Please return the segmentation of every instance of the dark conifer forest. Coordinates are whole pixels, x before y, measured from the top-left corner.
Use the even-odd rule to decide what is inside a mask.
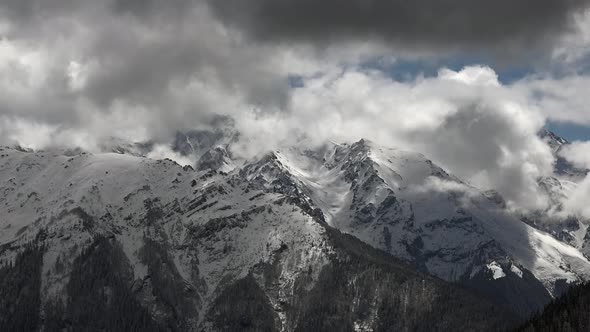
[[[517,331],[528,332],[565,332],[590,331],[590,283],[585,283],[573,287],[565,294],[552,302],[545,308],[543,312],[532,317],[527,323],[520,327]]]

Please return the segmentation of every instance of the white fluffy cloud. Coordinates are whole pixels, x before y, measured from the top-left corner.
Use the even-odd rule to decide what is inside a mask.
[[[590,177],[588,177],[582,181],[570,195],[564,203],[564,207],[566,211],[569,211],[582,216],[587,219],[590,219],[590,206],[588,203],[588,199],[590,196]]]
[[[565,77],[531,76],[511,85],[501,85],[494,70],[487,66],[471,66],[458,71],[442,68],[437,75],[401,81],[393,79],[385,72],[368,69],[361,64],[377,58],[389,65],[407,54],[373,42],[360,44],[347,41],[322,48],[301,44],[262,43],[246,39],[241,32],[224,25],[213,17],[202,2],[175,1],[174,6],[162,6],[155,2],[102,0],[73,2],[61,0],[50,6],[40,2],[29,6],[0,6],[0,143],[15,142],[37,149],[55,145],[79,146],[91,150],[98,150],[103,139],[114,136],[133,141],[153,140],[159,147],[154,156],[177,157],[163,145],[178,131],[203,126],[220,114],[234,118],[243,139],[239,153],[249,156],[304,138],[316,145],[331,140],[355,140],[366,138],[384,144],[422,152],[455,174],[480,187],[497,189],[510,200],[524,207],[537,207],[544,204],[543,196],[537,192],[536,178],[551,173],[553,158],[547,146],[536,136],[547,118],[590,124],[590,112],[585,108],[590,77],[582,73],[568,73]],[[577,62],[588,53],[573,40],[565,38],[553,55],[556,61]],[[301,78],[302,87],[290,87],[288,76]],[[580,16],[580,33],[588,33],[586,15]]]
[[[561,155],[571,162],[577,167],[584,169],[590,169],[590,141],[583,142],[577,141],[566,147],[560,152]]]
[[[260,55],[267,59],[272,73],[260,72],[262,67],[255,65],[235,75],[253,75],[253,81],[269,82],[290,73],[302,74],[303,87],[292,89],[282,102],[258,103],[241,86],[241,78],[229,85],[221,81],[216,67],[239,61],[244,55],[231,56],[218,64],[207,62],[198,66],[192,75],[155,82],[163,85],[160,92],[148,82],[138,82],[139,88],[124,86],[122,92],[104,84],[113,81],[114,77],[104,77],[103,70],[111,70],[109,62],[101,57],[83,61],[72,60],[52,62],[52,58],[37,55],[49,50],[16,50],[8,65],[0,67],[4,77],[18,77],[21,81],[6,79],[1,82],[6,93],[0,100],[3,106],[0,136],[36,148],[52,145],[71,144],[94,150],[105,137],[116,136],[131,140],[153,140],[164,143],[173,131],[195,127],[215,114],[229,115],[235,119],[244,140],[240,153],[250,156],[305,137],[318,145],[328,140],[355,140],[367,138],[380,143],[423,152],[457,175],[480,187],[497,189],[510,200],[526,207],[537,207],[543,203],[542,196],[537,194],[536,177],[550,174],[553,160],[549,149],[535,135],[544,124],[545,118],[524,91],[500,84],[495,72],[487,66],[474,66],[458,71],[442,68],[436,77],[419,77],[412,81],[396,81],[385,73],[355,65],[364,55],[347,54],[348,62],[326,51],[333,58],[327,62],[318,59],[317,53],[291,49],[252,49],[244,51]],[[31,53],[27,61],[17,55]],[[224,52],[238,51],[229,46]],[[16,43],[11,43],[10,48],[21,47]],[[151,78],[140,73],[141,80]],[[63,80],[56,86],[56,77]]]
[[[157,144],[153,147],[152,151],[147,154],[147,157],[153,159],[169,159],[173,160],[179,164],[183,166],[188,165],[194,165],[196,161],[193,156],[184,156],[179,153],[175,152],[171,149],[169,145],[163,144]]]
[[[499,83],[494,71],[488,67],[466,67],[458,72],[443,68],[436,77],[417,79],[411,82],[398,82],[378,71],[370,71],[354,68],[312,77],[303,81],[304,85],[293,93],[289,112],[285,114],[261,114],[255,122],[247,122],[245,130],[253,128],[250,137],[262,132],[261,143],[264,137],[275,137],[277,142],[288,141],[304,136],[319,144],[329,140],[352,141],[365,138],[384,144],[424,153],[460,177],[486,189],[496,188],[510,200],[528,208],[535,208],[546,204],[543,195],[539,194],[536,182],[537,177],[551,174],[554,160],[548,146],[538,138],[537,133],[543,127],[545,119],[526,97]]]
[[[590,111],[587,92],[590,85],[590,76],[582,74],[572,74],[564,77],[558,78],[547,76],[536,76],[528,77],[514,84],[513,88],[527,97],[539,110],[545,116],[553,120],[558,121],[574,123],[588,126],[590,123]]]
[[[590,195],[590,173],[584,180],[577,184],[577,185],[564,202],[564,206],[566,210],[583,216],[588,219],[590,219],[590,205],[588,204]],[[561,155],[576,166],[582,169],[590,169],[590,142],[575,142],[561,151]]]

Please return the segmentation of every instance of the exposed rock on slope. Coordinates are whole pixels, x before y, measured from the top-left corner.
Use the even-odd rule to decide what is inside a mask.
[[[65,156],[56,152],[23,152],[3,147],[0,153],[0,258],[10,264],[0,270],[0,282],[9,292],[0,313],[0,323],[8,327],[28,326],[47,331],[80,329],[178,331],[250,329],[255,330],[389,330],[393,326],[403,330],[496,330],[511,324],[511,316],[497,306],[438,279],[417,272],[409,265],[371,247],[352,236],[342,234],[326,223],[323,211],[285,169],[276,155],[253,162],[228,174],[211,171],[198,173],[166,160],[160,161],[115,154]],[[15,314],[24,311],[38,314],[39,320],[30,320],[31,316]],[[27,279],[15,276],[26,269]]]
[[[520,221],[518,217],[506,212],[488,193],[484,193],[449,174],[420,154],[381,147],[366,141],[361,141],[351,145],[337,145],[325,148],[321,153],[302,153],[295,149],[289,149],[275,154],[278,166],[283,172],[266,172],[266,178],[287,178],[310,199],[310,205],[319,207],[330,225],[352,235],[373,246],[409,261],[419,269],[448,281],[459,282],[487,295],[498,303],[506,304],[523,317],[541,308],[555,295],[559,295],[566,284],[587,279],[590,274],[590,264],[580,251]]]

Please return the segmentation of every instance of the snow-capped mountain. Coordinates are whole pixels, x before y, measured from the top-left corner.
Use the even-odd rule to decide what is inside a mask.
[[[102,142],[99,146],[100,150],[107,153],[112,153],[125,154],[134,156],[143,157],[147,156],[152,150],[154,144],[151,142],[133,143],[114,137],[110,137]],[[71,150],[68,154],[74,155],[78,154],[83,151]]]
[[[583,180],[588,174],[589,170],[577,168],[563,157],[560,153],[564,148],[570,144],[567,140],[547,130],[543,130],[539,134],[547,143],[551,147],[556,161],[555,166],[555,175],[538,178],[539,189],[546,194],[548,200],[548,204],[545,209],[532,212],[521,217],[523,221],[532,226],[548,233],[555,238],[576,248],[587,256],[590,254],[590,234],[588,233],[590,224],[590,220],[586,220],[582,216],[569,213],[563,207],[564,203],[577,188],[579,182]]]
[[[461,283],[487,295],[498,303],[508,304],[514,312],[524,315],[542,307],[552,296],[559,295],[569,283],[585,280],[590,276],[590,263],[580,251],[523,222],[500,207],[484,193],[449,174],[422,155],[378,146],[363,140],[351,145],[335,145],[318,152],[299,152],[294,148],[272,154],[264,164],[253,172],[260,178],[260,173],[271,184],[282,178],[289,179],[309,200],[309,206],[320,210],[330,226],[350,234],[375,247],[410,262],[418,269],[448,281]]]
[[[229,151],[237,136],[205,131],[177,137],[174,150],[200,157],[195,167],[183,167],[170,160],[154,160],[118,149],[117,153],[91,154],[80,151],[31,151],[4,147],[0,152],[0,262],[12,262],[0,271],[0,281],[5,284],[25,267],[40,277],[20,282],[30,289],[38,289],[38,301],[30,293],[4,294],[18,305],[0,315],[0,327],[24,308],[39,312],[36,323],[47,330],[74,329],[90,322],[106,330],[112,324],[101,316],[120,318],[122,304],[136,311],[126,322],[147,330],[233,330],[244,328],[267,330],[378,330],[393,326],[401,330],[496,330],[510,324],[512,315],[525,317],[562,292],[569,284],[590,279],[590,264],[578,242],[560,238],[549,230],[506,211],[499,194],[481,191],[450,174],[419,153],[384,147],[365,140],[350,144],[331,143],[312,150],[293,145],[248,161],[238,159]],[[93,313],[78,309],[85,306],[103,308]],[[454,282],[474,293],[456,288]]]
[[[561,153],[564,147],[570,144],[570,142],[564,138],[557,135],[549,130],[544,129],[540,131],[538,135],[548,144],[552,151],[556,161],[555,168],[555,173],[559,176],[563,176],[571,178],[578,179],[585,177],[589,172],[589,170],[580,169],[576,167],[562,156]]]
[[[110,154],[66,156],[57,152],[24,152],[2,147],[0,154],[1,199],[0,258],[10,264],[0,269],[2,297],[10,305],[0,313],[0,326],[19,329],[24,323],[47,330],[77,330],[83,327],[153,330],[238,330],[248,328],[256,330],[383,330],[387,329],[429,331],[459,330],[496,330],[507,326],[513,319],[506,311],[466,291],[414,270],[409,265],[327,225],[321,212],[290,178],[274,156],[262,158],[228,174],[215,171],[198,172],[168,160],[157,161],[128,155]]]
[[[231,151],[233,146],[239,139],[239,134],[234,127],[234,122],[230,119],[223,117],[219,117],[214,120],[209,128],[205,129],[196,129],[176,132],[174,139],[170,144],[166,144],[170,151],[195,162],[196,169],[201,170],[215,170],[227,172],[232,170],[238,165],[242,164],[244,160],[232,155]],[[130,155],[140,157],[150,157],[157,148],[158,144],[151,141],[141,142],[129,142],[120,138],[110,137],[97,146],[99,151],[105,153],[114,153]],[[82,152],[82,150],[77,149],[67,152],[70,154],[76,154]],[[156,152],[156,157],[160,156]]]
[[[207,129],[191,130],[177,133],[173,143],[171,144],[172,150],[183,156],[190,156],[197,160],[197,168],[202,169],[212,169],[226,171],[232,170],[235,166],[236,158],[231,155],[231,148],[238,140],[240,135],[235,128],[234,120],[223,117],[219,117],[214,120],[211,125],[212,127]]]

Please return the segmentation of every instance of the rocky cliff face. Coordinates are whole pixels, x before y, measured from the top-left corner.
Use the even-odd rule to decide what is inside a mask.
[[[79,330],[85,327],[107,330],[163,330],[182,331],[205,330],[406,330],[411,331],[498,330],[538,309],[573,283],[589,278],[590,264],[577,245],[505,211],[500,196],[469,186],[422,155],[379,146],[363,140],[353,144],[331,144],[312,150],[290,147],[248,161],[235,159],[229,146],[204,142],[196,169],[181,166],[170,160],[151,160],[135,154],[90,154],[80,151],[32,151],[0,147],[0,261],[4,263],[0,278],[6,292],[0,315],[0,326],[12,329],[26,325],[45,330]]]
[[[169,161],[156,161],[118,154],[66,156],[58,153],[26,152],[1,148],[2,199],[1,255],[4,266],[0,271],[4,302],[0,314],[0,324],[3,330],[24,327],[33,330],[163,330],[184,331],[207,330],[390,330],[392,326],[402,330],[444,331],[453,328],[468,330],[495,330],[514,322],[506,311],[466,291],[415,270],[405,263],[331,227],[310,199],[277,168],[278,160],[268,157],[237,172],[220,174],[214,171],[198,173]]]
[[[420,154],[382,147],[366,141],[361,141],[351,145],[337,145],[313,152],[302,152],[290,149],[273,154],[283,173],[310,201],[310,205],[318,207],[329,225],[350,234],[373,246],[409,262],[418,269],[448,281],[462,284],[475,290],[499,304],[506,305],[519,315],[524,316],[539,309],[571,283],[587,279],[589,262],[580,251],[523,222],[502,207],[494,197],[462,182]]]
[[[564,210],[563,203],[577,188],[579,182],[583,180],[589,172],[588,170],[577,168],[561,156],[561,151],[571,143],[551,132],[545,130],[540,133],[540,135],[552,149],[556,161],[554,175],[542,177],[538,179],[539,188],[546,194],[548,201],[547,207],[521,216],[521,219],[526,223],[549,234],[556,239],[560,241],[576,248],[586,256],[590,255],[590,238],[589,229],[590,221],[579,215],[569,214]]]

